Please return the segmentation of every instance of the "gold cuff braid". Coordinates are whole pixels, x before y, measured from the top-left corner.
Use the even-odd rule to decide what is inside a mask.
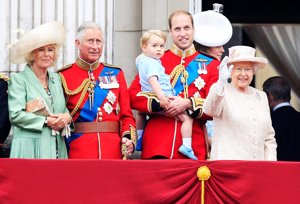
[[[205,99],[198,97],[190,97],[190,99],[192,102],[192,110],[195,111],[199,110],[199,113],[197,117],[195,118],[199,118],[201,117],[203,113],[202,108],[203,110],[203,106]]]
[[[156,100],[159,104],[159,100],[157,96],[154,92],[140,92],[136,95],[139,96],[143,96],[147,98],[147,104],[149,113],[150,112],[152,112],[152,108],[151,103],[152,105],[152,100]]]
[[[130,133],[131,139],[135,146],[136,146],[136,128],[131,125],[130,126]]]

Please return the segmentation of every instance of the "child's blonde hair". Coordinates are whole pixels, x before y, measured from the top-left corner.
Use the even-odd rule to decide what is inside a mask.
[[[159,30],[148,30],[147,32],[146,30],[140,39],[140,47],[142,48],[143,46],[147,46],[148,43],[150,38],[154,35],[155,35],[159,37],[164,40],[165,43],[166,41],[167,36],[163,31]]]

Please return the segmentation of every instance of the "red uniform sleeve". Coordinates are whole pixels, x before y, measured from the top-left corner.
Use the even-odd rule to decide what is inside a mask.
[[[132,82],[132,83],[129,89],[130,100],[130,104],[132,109],[138,110],[147,114],[154,112],[157,112],[161,110],[158,100],[154,97],[149,95],[140,95],[141,91],[141,86],[139,82],[139,75],[137,74]]]
[[[123,71],[120,71],[119,75],[120,91],[120,96],[119,100],[120,108],[120,112],[121,132],[121,136],[123,136],[127,134],[130,134],[130,126],[134,127],[135,128],[136,127],[135,122],[130,105],[130,99]]]

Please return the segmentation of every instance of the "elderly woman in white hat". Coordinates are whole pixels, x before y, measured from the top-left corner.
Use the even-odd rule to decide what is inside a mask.
[[[255,49],[247,46],[234,46],[229,49],[229,58],[226,56],[222,61],[219,67],[219,79],[211,88],[207,98],[204,103],[203,111],[208,115],[212,116],[215,124],[214,135],[212,139],[211,156],[211,160],[276,160],[276,149],[277,145],[274,137],[275,135],[271,120],[267,97],[264,92],[249,86],[256,72],[267,64],[267,59],[260,57],[255,57]],[[231,83],[227,83],[229,77],[231,77]]]
[[[48,71],[48,68],[53,66],[56,62],[58,57],[59,51],[63,44],[65,39],[65,30],[63,24],[57,21],[53,21],[39,26],[28,33],[18,41],[12,45],[11,56],[12,63],[20,64],[27,63],[24,70],[19,73],[12,75],[9,83],[8,92],[9,113],[11,122],[13,127],[13,136],[10,157],[15,158],[45,158],[49,159],[62,158],[67,158],[67,152],[64,137],[61,136],[61,131],[70,123],[71,118],[65,104],[65,100],[59,75],[55,73]]]

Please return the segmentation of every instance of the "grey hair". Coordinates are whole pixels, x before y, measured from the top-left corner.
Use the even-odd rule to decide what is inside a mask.
[[[97,29],[101,32],[103,40],[102,38],[103,41],[104,39],[104,35],[100,26],[96,23],[91,21],[86,21],[88,22],[84,22],[81,26],[79,26],[76,32],[76,35],[75,39],[81,41],[87,29]]]

